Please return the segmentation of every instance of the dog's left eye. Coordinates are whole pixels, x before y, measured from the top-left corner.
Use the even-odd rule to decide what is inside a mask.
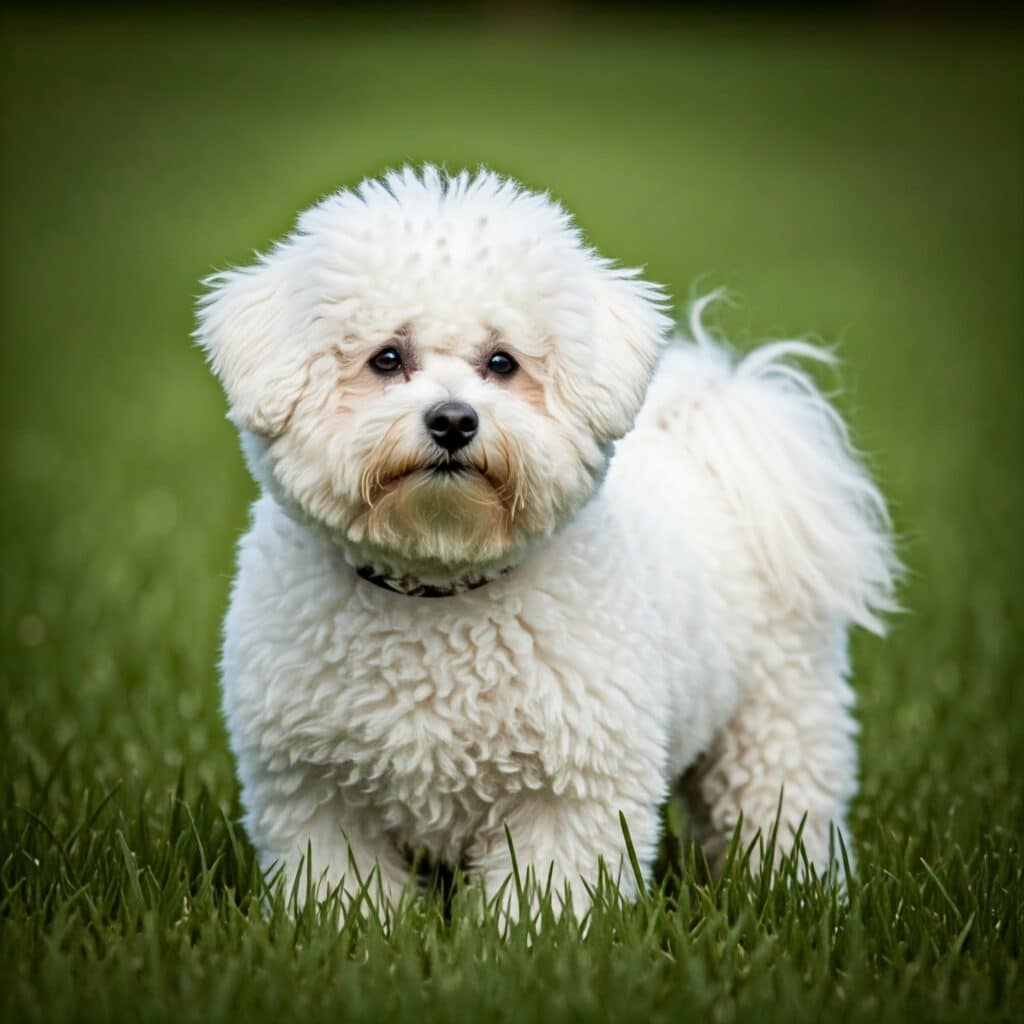
[[[383,374],[390,374],[395,372],[402,367],[402,360],[398,351],[393,347],[388,347],[377,353],[370,361],[370,363],[374,370]]]
[[[490,356],[487,364],[487,368],[490,373],[502,376],[508,376],[514,373],[518,366],[518,364],[514,358],[507,353],[499,351]]]

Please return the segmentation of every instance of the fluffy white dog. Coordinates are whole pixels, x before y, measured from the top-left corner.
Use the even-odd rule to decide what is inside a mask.
[[[558,204],[491,173],[450,177],[429,168],[401,171],[331,196],[302,214],[294,232],[253,266],[211,278],[196,333],[224,387],[260,494],[241,546],[223,653],[224,708],[243,789],[246,825],[266,869],[278,864],[294,879],[308,855],[321,891],[375,878],[378,898],[394,902],[407,880],[410,848],[465,867],[493,894],[512,872],[507,826],[520,865],[583,911],[601,862],[632,893],[620,812],[625,816],[642,872],[652,868],[665,796],[683,774],[713,864],[741,819],[744,836],[773,825],[782,798],[782,847],[800,826],[809,862],[825,869],[856,783],[856,752],[846,637],[851,622],[880,632],[896,569],[883,499],[850,450],[842,422],[789,357],[826,358],[805,343],[771,344],[737,363],[691,318],[692,341],[662,346],[671,327],[660,288],[596,255]]]

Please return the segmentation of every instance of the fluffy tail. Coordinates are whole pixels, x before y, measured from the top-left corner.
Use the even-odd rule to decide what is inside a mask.
[[[794,359],[834,364],[833,354],[801,341],[786,341],[765,345],[737,362],[731,352],[714,340],[702,323],[702,311],[717,297],[713,294],[695,302],[690,314],[691,341],[668,348],[645,411],[661,419],[670,411],[673,432],[685,439],[687,449],[719,481],[728,502],[751,541],[753,551],[780,602],[814,616],[840,617],[880,634],[884,631],[883,614],[896,608],[892,593],[900,565],[893,551],[891,526],[885,502],[851,445],[845,424]]]

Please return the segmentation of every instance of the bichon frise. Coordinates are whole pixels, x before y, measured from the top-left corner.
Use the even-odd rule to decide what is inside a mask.
[[[811,865],[827,868],[857,780],[846,633],[852,623],[880,632],[896,569],[884,502],[848,445],[843,423],[790,357],[825,358],[805,343],[774,343],[737,362],[691,317],[692,340],[663,346],[671,327],[662,290],[594,253],[557,202],[490,173],[449,177],[431,167],[394,173],[331,196],[302,214],[293,233],[252,267],[215,275],[201,306],[197,335],[225,389],[249,466],[262,490],[241,545],[223,652],[224,709],[242,784],[245,823],[265,868],[312,874],[320,892],[372,881],[378,900],[393,903],[407,881],[409,849],[462,865],[493,894],[513,870],[507,828],[519,864],[582,913],[602,863],[628,896],[637,889],[619,816],[624,815],[642,873],[651,871],[666,794],[683,775],[711,862],[718,861],[738,821],[746,838],[772,826],[781,807],[780,846],[799,832]]]

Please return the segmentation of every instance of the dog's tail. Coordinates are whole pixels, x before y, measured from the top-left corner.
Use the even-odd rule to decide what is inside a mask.
[[[814,617],[853,622],[879,634],[884,631],[883,614],[895,609],[893,590],[900,566],[893,549],[891,526],[885,502],[850,443],[846,425],[795,360],[833,364],[833,354],[802,341],[769,343],[739,361],[702,325],[702,313],[715,294],[695,302],[688,321],[692,338],[667,349],[642,416],[668,427],[694,460],[717,480],[726,503],[750,541],[751,551],[779,603]]]

